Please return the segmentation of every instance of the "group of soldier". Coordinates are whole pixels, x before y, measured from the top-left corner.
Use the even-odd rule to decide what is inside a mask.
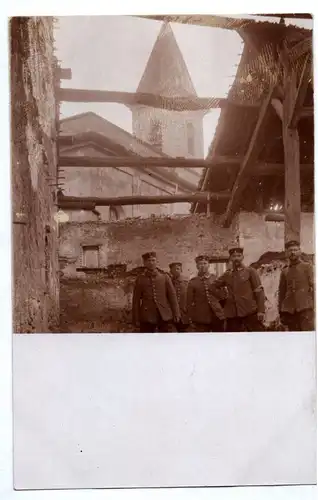
[[[182,262],[171,262],[169,274],[159,269],[156,252],[149,252],[142,255],[145,272],[138,276],[134,288],[132,309],[133,323],[142,333],[153,332],[218,332],[261,331],[265,330],[264,322],[265,316],[265,293],[258,272],[252,267],[244,265],[244,252],[241,246],[229,249],[229,268],[222,276],[218,277],[210,272],[209,256],[203,254],[196,257],[197,276],[188,281],[182,274]],[[311,264],[302,260],[299,241],[290,241],[285,246],[288,263],[281,271],[278,293],[278,306],[281,326],[281,330],[300,331],[314,331],[314,292],[313,269]]]

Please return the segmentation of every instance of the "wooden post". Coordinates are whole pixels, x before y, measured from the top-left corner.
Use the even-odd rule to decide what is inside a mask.
[[[285,205],[284,209],[285,213],[285,243],[289,240],[296,240],[300,241],[301,207],[300,172],[300,160],[299,139],[298,128],[289,126],[291,121],[297,96],[296,73],[289,67],[285,72],[285,96],[283,104],[283,120],[282,124],[283,130],[284,155],[285,161]]]

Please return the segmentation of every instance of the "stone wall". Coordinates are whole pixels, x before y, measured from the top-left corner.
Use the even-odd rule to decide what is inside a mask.
[[[60,228],[60,239],[59,256],[67,263],[63,270],[63,275],[69,277],[77,277],[81,275],[75,269],[81,267],[81,245],[100,245],[100,268],[115,264],[126,264],[128,271],[142,265],[141,255],[145,252],[152,250],[157,252],[160,266],[166,269],[171,261],[179,260],[183,262],[185,275],[194,275],[196,269],[194,260],[198,253],[208,253],[214,256],[227,258],[227,249],[232,245],[236,244],[238,235],[238,227],[236,221],[229,229],[220,227],[215,217],[197,216],[169,217],[142,219],[129,219],[107,223],[93,221],[84,223],[73,222],[62,224]]]
[[[192,276],[196,271],[194,258],[199,253],[208,253],[212,256],[226,259],[228,247],[237,244],[238,230],[236,220],[230,229],[222,229],[214,217],[198,216],[188,216],[186,217],[170,217],[146,219],[135,219],[106,223],[91,222],[81,223],[68,223],[61,225],[60,232],[61,293],[61,331],[104,331],[108,332],[125,331],[132,331],[130,314],[133,285],[142,264],[141,254],[149,250],[156,250],[161,268],[167,270],[170,262],[177,260],[183,261],[185,275]],[[82,263],[82,245],[100,245],[100,263],[101,271],[80,271]],[[113,272],[113,266],[120,264],[124,265],[117,274]]]
[[[58,308],[59,304],[57,229],[54,219],[55,189],[53,185],[56,181],[56,119],[57,111],[54,88],[53,17],[16,17],[11,19],[11,141],[12,165],[13,282],[13,320],[15,332],[45,332],[55,328],[59,320]]]
[[[282,252],[284,249],[284,222],[265,222],[265,215],[254,213],[247,213],[240,214],[240,244],[245,248],[245,262],[248,264],[255,262],[266,252]],[[315,252],[314,223],[314,213],[301,213],[301,243],[302,251],[307,254],[312,254]]]
[[[176,260],[183,262],[185,275],[191,278],[196,272],[194,259],[196,255],[203,252],[219,258],[227,258],[227,249],[238,241],[245,246],[245,263],[254,264],[259,271],[267,299],[266,323],[269,325],[277,319],[277,290],[280,271],[285,262],[282,252],[284,245],[283,224],[265,222],[265,216],[257,214],[241,213],[229,229],[221,228],[216,217],[196,216],[161,218],[143,220],[134,219],[110,223],[89,222],[85,223],[66,223],[61,226],[60,236],[61,292],[61,328],[65,331],[78,332],[82,331],[109,332],[132,331],[130,312],[133,286],[136,276],[141,270],[141,254],[146,251],[156,249],[161,269],[167,270],[169,262]],[[82,245],[100,245],[100,270],[81,270],[82,262]],[[313,214],[302,214],[302,244],[303,252],[313,255]],[[265,256],[264,263],[261,256]],[[117,271],[116,266],[121,265]]]

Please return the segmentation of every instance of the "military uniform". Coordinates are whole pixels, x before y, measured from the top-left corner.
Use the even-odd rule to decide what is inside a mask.
[[[225,318],[223,309],[220,304],[220,300],[222,299],[222,292],[216,289],[212,290],[212,285],[216,279],[215,275],[208,273],[203,276],[198,276],[191,279],[188,285],[187,296],[187,310],[195,331],[200,332],[219,332],[224,331],[224,320]]]
[[[140,330],[142,333],[159,331],[160,332],[170,332],[175,331],[174,324],[174,318],[180,316],[179,308],[176,293],[170,278],[168,274],[161,272],[157,269],[152,272],[147,270],[141,275],[137,277],[134,289],[133,295],[132,314],[134,324],[140,324]]]
[[[314,331],[314,295],[313,268],[311,264],[300,260],[294,263],[291,263],[284,268],[281,273],[279,285],[278,302],[279,311],[282,324],[290,331]]]
[[[225,301],[224,309],[226,320],[226,332],[251,331],[261,331],[265,329],[258,318],[257,313],[265,314],[265,297],[259,276],[256,270],[250,267],[246,267],[242,263],[238,268],[234,268],[226,271],[214,284],[215,287],[227,287],[228,295]]]
[[[176,328],[178,332],[185,332],[189,327],[189,318],[187,312],[187,296],[188,280],[181,276],[179,277],[174,277],[170,275],[172,283],[175,289],[177,297],[180,313],[180,321],[176,324]]]

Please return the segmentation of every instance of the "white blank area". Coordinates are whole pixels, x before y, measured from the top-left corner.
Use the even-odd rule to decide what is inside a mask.
[[[254,333],[250,334],[169,334],[149,335],[75,334],[14,335],[14,483],[16,489],[91,488],[126,487],[310,484],[316,483],[316,430],[315,335],[308,333]]]

